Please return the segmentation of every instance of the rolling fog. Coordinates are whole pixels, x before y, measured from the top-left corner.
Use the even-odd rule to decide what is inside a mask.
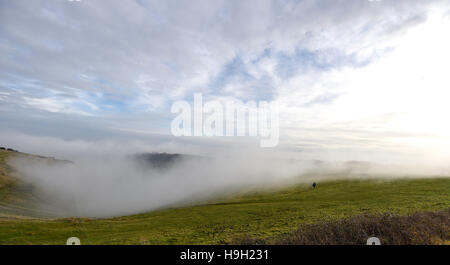
[[[385,158],[389,157],[388,161],[366,160],[372,162],[350,161],[362,156],[357,152],[353,157],[340,155],[330,156],[314,154],[319,160],[308,157],[297,157],[292,153],[284,153],[269,149],[239,147],[208,154],[197,152],[192,156],[184,156],[164,168],[153,167],[136,159],[136,154],[159,152],[190,154],[186,151],[200,151],[190,145],[183,145],[186,149],[173,149],[173,145],[149,145],[142,142],[96,142],[68,141],[52,138],[32,137],[18,134],[14,135],[9,134],[9,139],[12,146],[23,152],[48,156],[57,158],[38,158],[34,156],[21,156],[10,160],[9,164],[19,172],[22,179],[27,183],[32,183],[45,209],[50,209],[56,216],[72,216],[105,217],[133,214],[169,207],[173,207],[204,202],[211,199],[219,199],[232,194],[254,190],[279,188],[296,183],[304,183],[309,185],[314,181],[322,181],[328,179],[357,178],[387,178],[448,176],[450,171],[446,158],[434,159],[434,164],[417,156],[418,161],[413,159],[416,155],[411,152],[409,157],[404,153],[398,156],[409,159],[395,161],[385,154],[369,153],[375,158],[380,157]]]
[[[98,160],[81,160],[73,163],[67,162],[49,162],[43,159],[18,158],[11,160],[10,164],[20,172],[24,180],[33,184],[38,188],[42,196],[56,204],[55,210],[59,209],[63,215],[72,216],[93,216],[97,217],[114,216],[137,213],[174,205],[184,204],[199,201],[234,192],[257,188],[280,186],[291,182],[305,170],[293,163],[278,161],[271,161],[263,159],[257,162],[242,157],[234,159],[230,158],[208,158],[182,159],[164,169],[153,168],[139,163],[129,157]]]
[[[41,198],[52,205],[52,211],[61,216],[78,216],[105,217],[132,214],[173,206],[179,206],[224,196],[237,192],[278,188],[295,183],[310,183],[327,179],[346,178],[369,178],[378,177],[385,178],[426,175],[408,173],[407,168],[389,167],[363,162],[330,162],[295,160],[280,158],[259,157],[241,154],[232,156],[228,154],[227,156],[211,158],[210,157],[182,158],[166,168],[155,168],[144,164],[129,156],[100,159],[83,159],[73,162],[60,161],[22,157],[11,160],[10,164],[19,171],[24,181],[34,184]]]

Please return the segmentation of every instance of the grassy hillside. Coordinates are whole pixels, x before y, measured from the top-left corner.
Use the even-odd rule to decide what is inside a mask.
[[[22,155],[17,153],[8,151],[0,150],[0,217],[22,215],[24,216],[33,215],[33,210],[36,200],[34,199],[31,190],[33,188],[19,181],[17,174],[5,161],[12,155]]]
[[[68,237],[76,236],[81,239],[82,244],[205,244],[230,243],[235,237],[248,236],[259,238],[270,238],[293,231],[301,224],[321,222],[341,219],[363,213],[381,213],[390,212],[403,215],[419,211],[430,211],[450,208],[450,178],[434,178],[432,179],[405,179],[392,181],[380,180],[356,180],[334,181],[319,184],[318,188],[313,189],[309,185],[300,185],[281,191],[250,194],[223,201],[191,207],[171,209],[136,215],[107,219],[95,219],[71,218],[50,220],[46,219],[28,219],[6,216],[0,219],[0,244],[64,244]],[[0,190],[0,194],[6,194],[6,198],[14,193],[10,185],[8,176],[11,172],[1,159],[0,168],[6,170]]]
[[[7,160],[13,156],[17,156],[26,157],[30,159],[44,159],[47,163],[64,162],[51,158],[31,155],[22,153],[0,150],[0,219],[5,218],[25,218],[36,217],[41,218],[58,216],[51,212],[51,207],[47,207],[40,197],[38,192],[32,185],[20,181],[19,175],[8,165]]]

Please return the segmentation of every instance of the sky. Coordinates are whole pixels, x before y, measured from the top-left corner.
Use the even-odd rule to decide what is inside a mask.
[[[246,137],[173,137],[169,131],[174,115],[170,110],[176,100],[192,101],[194,93],[201,93],[206,100],[274,101],[280,106],[280,145],[260,152],[280,152],[305,159],[349,160],[417,161],[435,163],[447,162],[450,154],[450,126],[448,122],[450,90],[450,51],[450,2],[445,0],[383,0],[379,1],[357,0],[210,1],[84,0],[78,1],[0,0],[0,145],[13,147],[22,151],[69,158],[69,151],[78,154],[103,150],[161,151],[206,154],[238,147],[259,148],[257,140]]]

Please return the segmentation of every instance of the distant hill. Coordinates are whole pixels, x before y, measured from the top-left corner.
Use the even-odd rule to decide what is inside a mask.
[[[189,155],[181,154],[159,153],[153,152],[151,153],[142,153],[130,156],[132,157],[129,158],[133,159],[142,165],[150,167],[156,169],[166,169],[182,161],[196,159],[201,159],[204,157]]]

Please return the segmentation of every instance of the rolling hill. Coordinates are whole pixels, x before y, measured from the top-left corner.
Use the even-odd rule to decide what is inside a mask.
[[[382,214],[388,212],[400,215],[405,215],[417,212],[445,210],[450,208],[450,178],[442,177],[419,179],[406,179],[337,180],[320,183],[315,190],[309,184],[300,184],[281,190],[247,193],[224,199],[206,202],[193,206],[167,209],[146,213],[106,219],[84,218],[56,218],[50,207],[48,211],[42,210],[45,203],[34,188],[20,180],[20,176],[6,163],[11,156],[30,156],[25,154],[0,150],[0,244],[65,244],[67,238],[74,236],[80,238],[82,244],[226,244],[234,242],[236,238],[246,236],[254,238],[266,239],[289,234],[303,224],[312,224],[327,221],[343,220],[361,214]],[[42,157],[32,156],[36,159],[52,159]]]

